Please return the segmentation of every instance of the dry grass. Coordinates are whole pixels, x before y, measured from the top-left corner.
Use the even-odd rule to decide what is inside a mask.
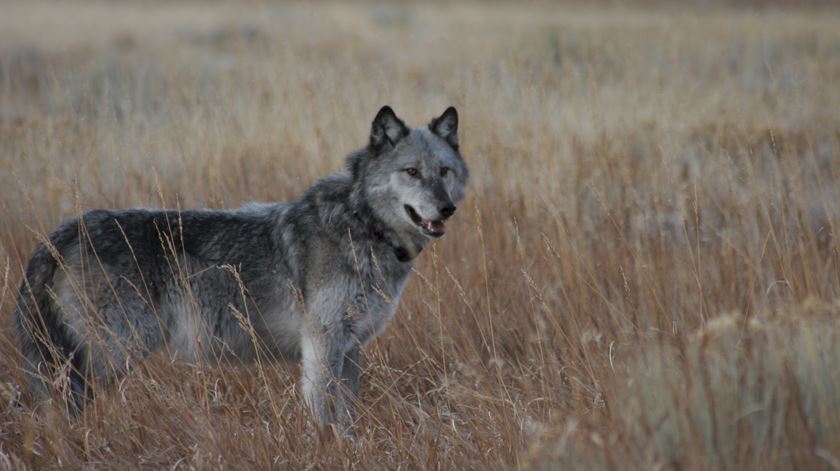
[[[718,317],[687,339],[648,347],[627,364],[618,366],[605,389],[606,411],[602,417],[566,420],[562,425],[546,431],[531,451],[529,459],[534,469],[567,469],[586,462],[586,469],[644,469],[830,469],[839,466],[837,442],[840,431],[840,375],[834,365],[840,353],[839,325],[840,303],[830,305],[811,299],[793,311],[747,319],[739,313]]]
[[[840,19],[836,12],[709,12],[687,15],[670,12],[481,5],[412,7],[156,4],[152,6],[62,3],[45,5],[4,4],[0,22],[0,369],[0,466],[79,467],[476,468],[556,467],[653,468],[840,466],[836,323],[840,291]],[[461,110],[463,150],[474,172],[469,197],[446,238],[424,253],[391,328],[367,348],[357,443],[317,442],[296,390],[297,367],[206,368],[152,357],[72,423],[55,411],[41,415],[11,405],[22,389],[18,358],[8,329],[16,284],[37,236],[84,208],[133,206],[228,207],[248,201],[292,199],[318,177],[339,168],[346,153],[364,143],[374,111],[387,102],[411,123],[420,123],[452,104]]]

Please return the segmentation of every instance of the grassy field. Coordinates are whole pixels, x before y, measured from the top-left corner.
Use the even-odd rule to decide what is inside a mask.
[[[166,468],[549,469],[826,469],[840,467],[840,264],[840,11],[702,10],[698,11],[470,4],[456,6],[282,5],[208,3],[86,4],[60,2],[0,4],[0,468]],[[70,422],[57,409],[33,414],[9,326],[20,273],[39,236],[83,209],[132,206],[233,207],[248,201],[293,199],[322,175],[341,169],[345,154],[365,143],[372,117],[384,103],[417,126],[452,104],[460,110],[462,151],[473,170],[468,197],[445,238],[423,253],[391,327],[367,348],[356,442],[319,441],[302,406],[295,365],[212,368],[153,357],[95,400],[80,419]]]

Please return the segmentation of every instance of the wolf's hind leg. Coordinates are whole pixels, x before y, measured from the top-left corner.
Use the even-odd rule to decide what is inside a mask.
[[[94,338],[90,339],[89,344],[88,366],[87,370],[89,379],[101,384],[108,384],[118,381],[127,375],[133,366],[141,362],[153,352],[163,347],[163,334],[155,333],[149,336],[147,332],[136,332],[129,334],[106,331],[102,328]]]
[[[29,341],[29,333],[20,334],[20,346],[23,356],[21,367],[36,407],[48,401],[51,397],[49,381],[50,373],[48,368],[47,361],[41,354],[38,347],[34,343]]]

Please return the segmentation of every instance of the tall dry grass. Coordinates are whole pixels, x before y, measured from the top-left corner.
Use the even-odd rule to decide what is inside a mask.
[[[484,5],[438,6],[154,4],[20,4],[3,4],[0,19],[0,331],[0,467],[79,467],[473,468],[562,467],[726,469],[839,465],[836,340],[840,288],[840,198],[840,18],[835,11],[677,12]],[[9,326],[17,282],[38,236],[87,207],[230,207],[248,201],[293,199],[317,178],[340,168],[344,155],[365,142],[371,117],[386,102],[411,123],[422,123],[452,103],[461,110],[463,151],[473,170],[470,193],[448,235],[424,253],[391,327],[367,348],[356,443],[320,442],[308,427],[292,365],[210,368],[153,357],[93,402],[84,415],[71,423],[57,409],[36,415],[30,408]]]

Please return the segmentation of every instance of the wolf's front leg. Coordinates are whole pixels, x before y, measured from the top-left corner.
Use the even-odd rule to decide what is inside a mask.
[[[362,367],[362,357],[361,346],[357,344],[344,354],[341,372],[339,389],[336,404],[336,413],[338,422],[344,426],[344,432],[346,436],[354,437],[351,427],[355,419],[355,416],[353,411],[355,402],[359,393],[359,387],[360,375]]]
[[[337,332],[327,326],[317,326],[307,330],[302,339],[301,346],[302,374],[301,384],[304,398],[314,417],[319,429],[323,431],[327,427],[337,422],[336,408],[339,391],[339,384],[344,358],[344,351],[340,326]],[[340,424],[344,430],[347,424]]]

